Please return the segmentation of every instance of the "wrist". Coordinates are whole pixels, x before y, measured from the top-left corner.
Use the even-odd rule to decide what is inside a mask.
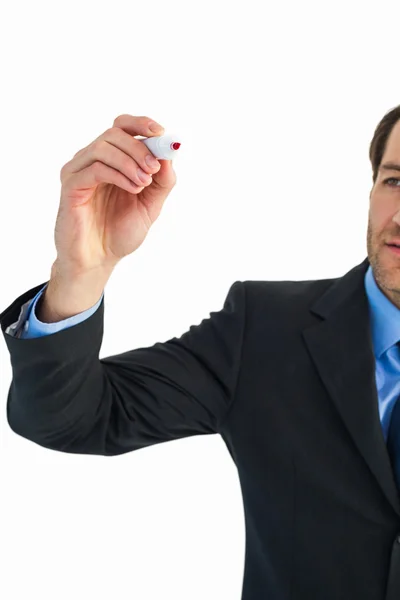
[[[111,274],[95,272],[77,275],[66,274],[52,269],[52,274],[48,284],[39,301],[36,307],[36,316],[41,322],[48,323],[58,322],[79,314],[91,308],[98,302],[102,295],[107,282]]]

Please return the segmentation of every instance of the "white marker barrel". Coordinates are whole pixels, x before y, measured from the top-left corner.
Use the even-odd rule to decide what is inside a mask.
[[[173,144],[182,144],[178,135],[172,134],[163,134],[165,135],[146,138],[141,140],[155,157],[158,159],[162,159],[171,160],[176,158],[179,146],[178,146],[177,150],[173,148]]]

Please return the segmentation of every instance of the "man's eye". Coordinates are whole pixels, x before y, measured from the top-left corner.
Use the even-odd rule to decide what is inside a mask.
[[[393,181],[400,182],[400,179],[396,178],[389,178],[385,180],[384,183],[389,183],[387,182]],[[396,184],[395,187],[398,187]]]

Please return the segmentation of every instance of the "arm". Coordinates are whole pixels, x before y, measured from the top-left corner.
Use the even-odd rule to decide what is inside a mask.
[[[51,335],[34,339],[24,340],[5,335],[13,367],[13,377],[7,401],[7,419],[14,432],[45,447],[60,451],[84,454],[117,455],[151,445],[193,435],[217,433],[233,402],[240,365],[245,323],[245,287],[242,282],[235,282],[229,290],[223,308],[187,331],[180,337],[99,360],[103,331],[104,297],[97,309],[88,319]],[[2,331],[17,318],[20,305],[35,288],[18,299],[0,315]],[[66,307],[56,301],[51,308],[56,314],[65,313]],[[58,299],[67,298],[67,289],[58,289]],[[94,297],[85,296],[91,303]]]

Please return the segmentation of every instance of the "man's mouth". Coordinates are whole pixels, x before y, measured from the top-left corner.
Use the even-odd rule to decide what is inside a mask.
[[[393,244],[386,244],[389,249],[395,254],[400,256],[400,243],[399,245]]]

